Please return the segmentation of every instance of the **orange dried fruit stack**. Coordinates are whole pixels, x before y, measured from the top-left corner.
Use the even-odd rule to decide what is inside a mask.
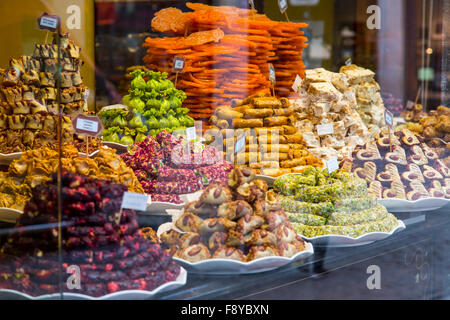
[[[172,72],[173,59],[177,56],[185,57],[185,69],[177,77],[177,87],[186,92],[187,98],[183,104],[190,109],[190,116],[197,120],[202,120],[205,125],[218,106],[229,105],[231,99],[242,99],[257,92],[271,93],[268,64],[274,63],[277,78],[276,91],[279,96],[287,96],[291,93],[291,86],[297,74],[303,76],[305,67],[300,56],[307,45],[307,40],[300,29],[306,27],[306,24],[271,21],[266,15],[258,14],[255,10],[241,9],[230,6],[220,6],[216,7],[203,4],[187,2],[185,5],[194,12],[184,13],[175,8],[164,9],[155,14],[151,24],[154,31],[177,36],[162,38],[147,38],[143,46],[149,48],[143,62],[150,68],[169,73],[172,81],[176,76]]]

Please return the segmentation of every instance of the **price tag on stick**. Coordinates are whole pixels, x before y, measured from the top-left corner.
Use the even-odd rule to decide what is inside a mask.
[[[278,3],[281,13],[283,13],[287,10],[288,6],[287,0],[278,0]]]
[[[56,32],[60,23],[60,17],[57,15],[49,15],[49,14],[45,12],[37,19],[38,21],[38,27],[42,30],[47,30],[51,32]]]
[[[269,80],[271,81],[272,85],[273,96],[275,96],[275,92],[276,76],[275,69],[273,65],[269,63],[268,68],[269,66]]]
[[[75,133],[80,134],[84,134],[95,137],[99,135],[103,128],[101,123],[98,117],[96,116],[89,116],[82,114],[78,114],[72,121],[73,126],[75,130]]]
[[[393,128],[394,124],[394,117],[393,115],[389,110],[385,109],[385,120],[387,125],[391,128]]]
[[[388,127],[389,141],[390,148],[390,152],[392,152],[391,131],[392,127],[393,129],[394,123],[394,119],[393,115],[389,110],[385,109],[385,121]]]
[[[252,0],[250,0],[248,1],[250,6],[252,10],[256,10],[255,9],[254,1]]]
[[[184,69],[185,65],[185,58],[183,57],[176,56],[173,61],[173,72],[177,73],[176,74],[175,81],[175,87],[177,84],[178,73],[182,73]]]
[[[337,158],[334,158],[326,162],[326,166],[328,170],[329,174],[330,174],[335,171],[339,169],[339,164]]]
[[[349,58],[345,61],[345,65],[348,66],[352,65],[352,60],[353,59]]]
[[[143,194],[128,192],[124,192],[122,200],[121,209],[130,209],[140,211],[146,211],[147,207],[147,205],[151,203],[151,196],[147,195],[148,194]]]

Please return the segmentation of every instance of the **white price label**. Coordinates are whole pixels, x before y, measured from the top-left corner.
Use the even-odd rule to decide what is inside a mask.
[[[183,71],[185,64],[185,58],[183,57],[178,57],[178,56],[174,58],[173,65],[173,71],[178,73]]]
[[[339,164],[337,158],[334,158],[326,162],[326,166],[330,174],[335,171],[339,169]]]
[[[269,80],[273,83],[277,82],[276,81],[276,75],[274,66],[271,64],[269,64]]]
[[[151,203],[151,196],[144,194],[133,193],[129,192],[125,192],[123,195],[122,203],[121,208],[124,209],[128,209],[140,211],[146,211],[148,203]]]
[[[352,65],[352,60],[353,59],[349,58],[345,61],[345,65],[348,66]]]
[[[99,128],[98,125],[100,124],[96,121],[94,121],[81,118],[78,118],[76,124],[76,129],[97,133]]]
[[[294,91],[294,92],[298,93],[303,82],[302,78],[298,75],[297,75],[293,85],[292,87]]]
[[[408,100],[406,106],[406,110],[412,110],[414,108],[415,104],[413,101]]]
[[[235,154],[239,153],[241,150],[245,148],[246,136],[244,135],[237,139],[237,140],[235,144]]]
[[[196,139],[196,127],[188,127],[190,128],[186,128],[186,137],[187,141],[191,141]]]
[[[334,128],[333,124],[324,124],[322,125],[317,125],[317,132],[319,136],[327,135],[335,133],[334,132]]]
[[[278,0],[279,10],[280,8],[281,13],[285,13],[286,9],[287,11],[288,5],[287,0]]]
[[[394,124],[394,119],[393,115],[389,110],[385,109],[385,120],[387,125],[391,128],[393,128]]]
[[[58,20],[56,18],[50,17],[45,17],[45,16],[41,18],[40,22],[40,26],[44,27],[53,28],[51,29],[56,29],[58,24]]]
[[[254,10],[255,8],[254,1],[253,0],[249,0],[249,4],[252,9]]]

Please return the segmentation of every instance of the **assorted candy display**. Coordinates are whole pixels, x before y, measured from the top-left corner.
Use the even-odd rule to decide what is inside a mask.
[[[74,291],[63,285],[63,291],[98,297],[123,290],[152,290],[177,279],[181,270],[171,256],[193,263],[214,259],[227,259],[244,262],[275,256],[290,258],[306,250],[308,245],[303,238],[338,235],[356,238],[372,232],[392,232],[401,222],[378,202],[381,198],[413,201],[429,198],[450,199],[450,109],[444,105],[426,113],[419,104],[404,112],[400,102],[391,95],[382,96],[373,71],[354,65],[342,66],[338,73],[319,68],[307,70],[301,55],[308,44],[303,30],[309,25],[302,23],[273,21],[256,10],[185,2],[189,12],[168,8],[157,11],[151,21],[151,29],[166,37],[148,37],[143,45],[148,49],[142,66],[128,67],[119,87],[124,105],[105,106],[97,113],[104,129],[97,138],[75,135],[72,120],[77,113],[87,113],[88,90],[81,78],[80,48],[66,35],[62,35],[61,60],[62,155],[56,152],[58,115],[57,95],[58,49],[56,42],[35,45],[34,55],[11,59],[9,68],[0,70],[0,158],[12,152],[23,152],[19,158],[10,162],[5,171],[0,171],[0,208],[24,211],[0,252],[0,288],[17,290],[35,296],[60,292],[59,271],[67,278],[66,269],[73,264],[80,267],[82,289]],[[152,228],[139,226],[136,211],[122,208],[124,191],[151,195],[151,201],[185,205],[168,228],[158,235]],[[384,115],[386,108],[405,118],[407,124],[387,131]],[[58,170],[61,163],[62,235],[58,230]],[[104,146],[102,142],[113,142],[128,146],[126,154]],[[175,57],[184,58],[184,69],[176,73],[173,65]],[[333,172],[327,168],[330,159],[340,163],[340,169]],[[188,140],[188,127],[203,135]],[[269,80],[269,64],[275,67],[275,83]],[[58,236],[62,239],[62,261],[58,255]],[[32,230],[42,223],[51,227],[38,232]],[[202,121],[203,131],[194,126],[194,119]],[[298,76],[301,80],[297,90],[292,87]]]
[[[58,260],[58,240],[59,232],[56,224],[58,220],[57,201],[57,183],[56,178],[45,184],[40,185],[32,190],[32,196],[17,224],[18,232],[11,235],[0,252],[0,287],[20,291],[33,296],[60,293],[59,276],[61,269],[63,278],[62,291],[97,297],[123,290],[142,290],[151,291],[165,283],[175,280],[180,273],[180,267],[174,262],[169,254],[161,249],[160,245],[147,240],[140,233],[135,211],[121,209],[122,194],[128,190],[126,186],[103,180],[97,180],[65,171],[62,176],[63,225],[61,229],[62,247],[62,264]],[[67,271],[70,266],[76,266],[80,269],[79,290],[65,285],[71,275]],[[37,233],[29,230],[33,227],[42,224],[55,225],[42,232]]]
[[[369,185],[369,191],[379,199],[384,198],[398,198],[413,201],[429,197],[438,198],[450,198],[450,170],[436,152],[425,143],[422,137],[406,129],[395,131],[391,136],[392,151],[389,141],[389,134],[385,131],[381,132],[376,141],[357,148],[353,153],[353,172],[358,176],[366,180]]]
[[[330,234],[347,236],[355,238],[371,232],[390,232],[398,226],[398,220],[381,205],[377,203],[375,196],[367,194],[367,182],[353,175],[342,171],[336,171],[331,174],[324,170],[308,166],[301,175],[286,175],[275,180],[273,189],[281,195],[280,204],[286,212],[295,230],[300,234],[309,238]]]
[[[134,172],[146,193],[151,195],[153,201],[179,203],[183,203],[179,195],[193,193],[203,189],[209,184],[215,182],[225,182],[229,172],[233,167],[233,165],[222,160],[222,154],[216,149],[210,146],[206,146],[177,138],[173,135],[166,131],[162,131],[157,134],[155,139],[151,136],[146,137],[142,142],[134,144],[128,153],[121,155],[124,161]]]
[[[248,168],[237,167],[230,172],[227,183],[211,184],[203,191],[198,201],[189,203],[185,206],[184,211],[173,224],[171,228],[160,235],[161,241],[176,257],[193,263],[210,259],[229,259],[247,262],[266,257],[275,256],[290,257],[306,249],[306,244],[296,233],[290,223],[275,194],[269,190],[266,182],[255,178],[255,172]]]

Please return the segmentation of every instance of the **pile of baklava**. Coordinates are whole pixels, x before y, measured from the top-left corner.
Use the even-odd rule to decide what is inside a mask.
[[[11,59],[9,68],[0,70],[0,153],[6,153],[17,152],[55,144],[57,131],[58,116],[57,91],[58,65],[58,47],[54,39],[52,44],[36,44],[33,56],[23,56],[17,59]],[[83,63],[80,57],[80,49],[66,35],[61,37],[61,45],[59,54],[61,66],[61,107],[64,115],[62,123],[62,137],[63,143],[72,143],[72,124],[69,115],[83,111],[86,104],[87,87],[83,85],[80,70]]]

